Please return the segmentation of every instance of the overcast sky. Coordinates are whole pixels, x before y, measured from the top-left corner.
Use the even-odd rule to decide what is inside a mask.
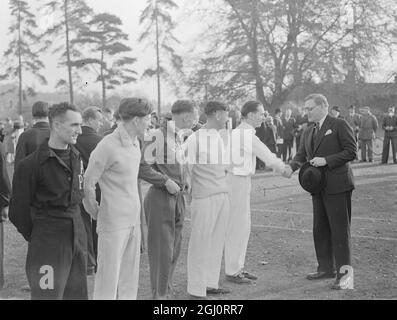
[[[139,59],[134,68],[139,72],[139,78],[145,68],[155,64],[155,52],[151,49],[145,50],[144,46],[137,43],[137,39],[142,30],[138,23],[140,14],[146,5],[146,0],[86,0],[89,6],[93,8],[96,13],[106,12],[115,14],[121,18],[123,22],[123,29],[130,37],[129,44],[133,49],[133,56]],[[174,13],[174,19],[179,23],[179,27],[176,31],[176,35],[182,42],[180,49],[188,51],[193,46],[198,47],[200,44],[196,37],[202,27],[199,22],[191,21],[191,17],[185,13],[189,9],[184,0],[175,0],[182,8]],[[66,78],[66,69],[57,67],[57,57],[49,56],[42,57],[46,65],[46,70],[45,75],[50,85],[46,87],[35,86],[38,90],[53,91],[56,81],[62,78]],[[4,52],[8,46],[9,36],[7,35],[10,19],[10,15],[8,5],[8,0],[0,0],[0,55]],[[392,70],[395,70],[395,63],[386,55],[380,59],[381,63],[376,68],[374,75],[367,80],[374,82],[381,82],[386,81],[388,76]],[[137,91],[153,99],[157,98],[156,89],[156,78],[145,80],[139,79],[138,84],[132,84],[128,86],[129,90]],[[96,76],[87,74],[83,76],[90,84],[87,89],[100,91],[100,87],[99,83],[93,83]],[[170,102],[174,97],[170,89],[165,88],[163,96],[165,101]],[[34,80],[27,78],[25,84],[31,86]],[[33,6],[37,1],[29,1]]]
[[[129,46],[133,49],[132,56],[139,58],[134,67],[139,74],[139,80],[136,84],[131,84],[123,88],[130,90],[137,91],[153,99],[157,99],[156,78],[142,79],[140,77],[145,68],[155,65],[155,51],[136,42],[143,28],[139,24],[139,18],[142,11],[146,5],[146,0],[86,0],[88,5],[93,8],[96,13],[107,12],[119,16],[123,23],[123,31],[129,34]],[[42,59],[46,65],[46,70],[45,75],[49,83],[47,87],[42,87],[34,83],[39,90],[52,91],[57,81],[61,78],[67,78],[66,69],[57,67],[57,56],[53,57],[49,55]],[[0,55],[7,49],[9,40],[8,29],[10,21],[10,15],[8,5],[8,0],[0,0]],[[184,17],[183,8],[174,12],[175,20],[179,22],[179,27],[176,31],[176,36],[185,44],[191,40],[199,31],[198,24],[192,25],[188,28],[183,28],[187,21]],[[91,84],[87,89],[100,91],[100,83],[94,83],[95,75],[92,74],[83,76]],[[169,101],[175,98],[170,88],[164,87],[164,101]],[[27,77],[25,84],[32,85],[34,80]],[[38,1],[29,1],[35,9],[34,3]],[[36,11],[38,22],[40,26],[40,20]],[[180,47],[188,49],[188,45]],[[176,3],[181,3],[181,0],[177,0]]]

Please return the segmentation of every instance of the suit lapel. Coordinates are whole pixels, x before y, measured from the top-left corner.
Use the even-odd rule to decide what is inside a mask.
[[[332,122],[332,121],[331,117],[327,115],[321,128],[316,137],[314,144],[313,156],[315,152],[316,153],[317,150],[320,145],[323,138],[324,138],[325,134],[331,126]]]

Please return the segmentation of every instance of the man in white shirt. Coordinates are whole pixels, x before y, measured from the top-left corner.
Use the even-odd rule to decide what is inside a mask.
[[[215,101],[209,101],[204,109],[207,119],[207,124],[189,137],[186,142],[189,174],[191,178],[192,197],[191,210],[191,233],[188,251],[188,292],[192,298],[204,299],[209,294],[224,294],[230,291],[219,287],[219,278],[227,224],[229,213],[229,201],[226,177],[228,161],[224,151],[224,142],[219,132],[226,127],[228,119],[228,108],[225,104]]]
[[[232,131],[231,141],[232,159],[232,165],[228,174],[228,181],[230,201],[230,213],[225,245],[225,263],[226,279],[235,283],[248,283],[258,278],[244,270],[245,259],[251,226],[250,203],[251,181],[251,176],[255,174],[256,162],[257,157],[265,163],[267,167],[271,167],[276,171],[282,173],[285,169],[285,164],[261,142],[255,134],[255,128],[259,127],[264,120],[265,112],[263,105],[255,101],[250,101],[245,103],[241,110],[242,122],[237,128]],[[242,155],[242,159],[238,159],[237,155]]]
[[[152,108],[147,100],[136,98],[129,98],[121,101],[119,112],[121,122],[115,131],[103,139],[91,154],[85,177],[84,186],[85,196],[83,203],[86,210],[97,221],[98,243],[98,267],[95,280],[94,299],[98,300],[123,299],[137,299],[139,272],[141,231],[140,226],[140,203],[137,183],[141,154],[138,136],[143,135],[149,124]],[[102,193],[100,207],[97,202],[95,195],[95,186],[98,182]]]

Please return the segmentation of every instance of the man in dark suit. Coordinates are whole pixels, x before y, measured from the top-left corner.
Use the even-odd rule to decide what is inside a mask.
[[[314,219],[313,226],[314,243],[318,264],[317,272],[310,274],[306,277],[310,280],[336,277],[332,289],[344,289],[340,282],[343,275],[341,266],[351,266],[350,239],[351,207],[351,197],[354,186],[353,175],[349,163],[356,158],[357,149],[354,134],[352,129],[345,120],[332,117],[328,115],[328,100],[321,94],[312,94],[305,98],[305,107],[309,109],[308,117],[310,122],[315,122],[303,133],[303,140],[297,153],[290,164],[290,170],[286,174],[287,178],[305,163],[309,161],[311,165],[325,170],[326,178],[325,188],[312,195]]]
[[[89,107],[83,111],[82,117],[83,121],[82,130],[82,134],[77,138],[76,149],[79,151],[83,161],[84,170],[87,169],[89,159],[92,151],[96,148],[97,144],[101,141],[102,137],[98,132],[102,125],[102,113],[100,109],[96,107]],[[90,215],[84,209],[83,205],[81,205],[81,212],[87,233],[87,275],[91,275],[95,273],[96,269],[97,251],[97,244],[96,221],[92,219]],[[96,191],[97,201],[100,202],[100,193],[99,186],[97,186]]]
[[[33,120],[34,124],[32,128],[22,133],[19,138],[16,148],[15,161],[15,169],[19,162],[26,157],[34,152],[45,140],[49,138],[50,134],[50,130],[48,118],[48,113],[49,105],[45,102],[39,101],[34,103],[32,107],[32,112]]]
[[[8,176],[6,169],[6,165],[4,153],[4,149],[2,144],[0,141],[0,291],[3,287],[4,283],[4,271],[3,267],[4,255],[4,231],[3,220],[6,220],[8,216],[8,209],[10,194],[10,184]]]
[[[384,119],[382,123],[382,127],[385,132],[382,156],[382,164],[387,164],[389,156],[390,142],[392,146],[392,152],[393,160],[394,164],[397,164],[397,159],[396,155],[397,151],[397,116],[395,113],[395,108],[391,106],[388,110],[388,115]]]

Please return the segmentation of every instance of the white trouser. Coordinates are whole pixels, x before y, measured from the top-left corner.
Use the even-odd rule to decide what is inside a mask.
[[[225,247],[225,271],[226,275],[237,275],[244,267],[246,253],[250,234],[251,226],[250,201],[251,185],[251,176],[236,176],[228,173],[228,180],[230,200],[230,213],[226,236]]]
[[[229,198],[227,193],[221,193],[205,198],[197,199],[193,199],[191,205],[191,214],[192,218],[191,225],[191,234],[189,242],[188,255],[188,293],[195,296],[206,297],[206,288],[213,288],[217,289],[219,286],[219,279],[227,224],[229,212]]]
[[[139,275],[140,253],[141,232],[139,224],[134,227],[111,232],[100,232],[98,235],[98,267],[95,279],[94,294],[94,300],[136,300],[137,296]]]

